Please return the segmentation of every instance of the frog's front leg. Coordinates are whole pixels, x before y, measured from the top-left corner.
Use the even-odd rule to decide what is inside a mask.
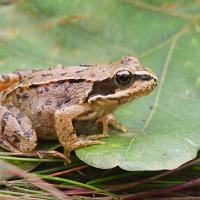
[[[114,128],[120,130],[124,133],[126,133],[128,130],[125,126],[118,122],[113,115],[114,114],[108,114],[100,118],[95,122],[97,123],[101,123],[102,125],[102,134],[93,135],[89,136],[89,138],[94,139],[104,138],[109,137],[108,130],[109,125],[110,125]]]
[[[59,140],[61,144],[64,148],[65,153],[69,155],[72,150],[75,150],[85,146],[96,144],[104,144],[104,142],[103,141],[93,140],[88,137],[79,137],[77,136],[73,126],[73,120],[77,119],[81,116],[87,115],[87,114],[90,110],[88,106],[86,105],[73,105],[71,106],[62,108],[56,111],[54,115],[55,125],[55,129]]]
[[[116,120],[113,114],[109,114],[99,119],[98,122],[102,122],[103,124],[103,134],[104,132],[107,133],[108,129],[109,124],[110,125],[114,128],[119,130],[125,133],[128,132],[128,129],[122,124]]]
[[[37,136],[35,131],[30,120],[29,119],[26,115],[15,107],[16,106],[10,105],[4,106],[0,105],[0,146],[12,152],[19,153],[31,153],[37,156],[37,155],[41,157],[46,157],[53,156],[63,158],[67,160],[66,156],[56,151],[50,150],[35,150],[35,149],[37,145]]]

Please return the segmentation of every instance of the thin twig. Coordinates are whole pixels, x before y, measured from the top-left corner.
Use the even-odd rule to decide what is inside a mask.
[[[76,167],[75,167],[71,169],[69,169],[62,171],[51,174],[48,176],[58,176],[72,172],[77,171],[81,169],[83,169],[89,167],[88,165],[84,165]]]

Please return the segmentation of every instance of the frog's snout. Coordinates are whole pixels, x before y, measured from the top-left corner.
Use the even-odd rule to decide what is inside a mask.
[[[154,75],[152,75],[151,82],[151,84],[153,88],[152,88],[153,90],[156,86],[157,88],[158,82],[158,80],[156,76]]]

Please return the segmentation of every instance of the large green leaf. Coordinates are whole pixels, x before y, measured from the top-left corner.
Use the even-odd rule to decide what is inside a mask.
[[[149,170],[172,169],[192,159],[196,156],[200,143],[200,66],[200,2],[193,0],[168,0],[164,1],[156,0],[137,0],[87,0],[83,1],[77,0],[42,0],[27,1],[10,1],[12,4],[3,4],[0,8],[0,65],[1,71],[9,71],[21,68],[46,67],[60,63],[66,64],[94,63],[115,60],[126,54],[138,56],[144,64],[154,70],[159,78],[159,87],[150,95],[123,106],[115,113],[117,119],[129,128],[129,134],[122,134],[118,132],[112,132],[112,136],[106,140],[106,145],[96,145],[79,149],[76,153],[80,159],[93,166],[100,168],[111,168],[117,166],[127,170]]]

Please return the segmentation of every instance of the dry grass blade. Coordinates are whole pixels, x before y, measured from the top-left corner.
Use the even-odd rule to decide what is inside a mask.
[[[11,164],[4,161],[0,160],[0,174],[11,174],[15,176],[20,176],[27,180],[27,182],[28,182],[48,192],[59,199],[63,200],[66,199],[71,199],[71,198],[63,194],[63,193],[46,182],[42,180],[36,176],[35,175],[26,173],[25,171]]]
[[[19,198],[17,197],[10,196],[6,195],[2,195],[2,197],[0,194],[0,199],[3,200],[19,200]],[[24,199],[20,197],[21,200]]]
[[[143,192],[135,193],[137,194],[130,195],[127,197],[121,199],[126,200],[130,200],[139,199],[143,198],[142,199],[146,197],[159,196],[161,194],[166,194],[176,191],[185,189],[193,186],[200,185],[200,178],[198,178],[187,182],[173,186],[165,188],[152,190]]]

